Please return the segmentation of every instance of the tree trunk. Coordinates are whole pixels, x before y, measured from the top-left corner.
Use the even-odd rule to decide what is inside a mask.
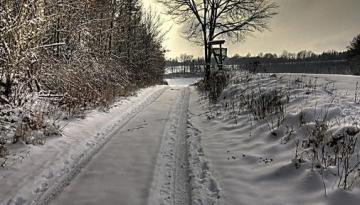
[[[10,95],[12,91],[11,92],[12,86],[11,76],[8,72],[6,75],[6,79],[4,87],[4,94],[7,98],[11,96]]]
[[[112,0],[111,6],[112,11],[110,23],[110,30],[109,35],[108,48],[109,46],[108,51],[110,56],[108,57],[111,57],[112,51],[112,38],[114,25],[115,11],[116,5],[116,1],[114,0]]]
[[[56,50],[56,57],[58,57],[59,59],[60,55],[60,44],[59,46],[60,40],[60,18],[57,18],[56,33],[56,44],[57,42]]]
[[[204,45],[205,59],[205,82],[207,83],[209,79],[210,75],[210,71],[211,57],[209,54],[210,54],[207,42],[206,41]]]
[[[205,65],[206,63],[205,70],[205,81],[206,83],[209,82],[210,78],[211,70],[211,49],[207,42],[206,43],[204,47],[205,51]]]

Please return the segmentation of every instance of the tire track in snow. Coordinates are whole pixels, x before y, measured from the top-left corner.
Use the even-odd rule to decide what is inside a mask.
[[[17,192],[16,196],[12,197],[6,201],[6,205],[19,204],[18,198],[22,200],[21,204],[42,205],[48,204],[51,201],[69,184],[71,180],[75,178],[92,158],[95,154],[99,152],[112,137],[114,135],[112,134],[117,132],[123,127],[140,112],[159,98],[169,87],[165,87],[157,90],[154,92],[148,95],[142,100],[135,103],[126,110],[119,119],[116,124],[110,126],[106,133],[101,133],[103,136],[102,140],[98,143],[81,153],[76,156],[70,156],[69,163],[71,160],[71,163],[60,165],[54,162],[53,166],[59,169],[66,170],[62,175],[51,179],[42,179],[45,180],[42,184],[46,183],[48,187],[43,192],[39,193],[36,192],[32,199],[28,197],[25,201],[21,193],[27,193],[29,188],[26,184],[22,189]],[[45,175],[50,171],[47,169],[45,169],[42,175]],[[31,180],[28,184],[32,185]],[[35,179],[38,177],[34,176],[33,178]],[[83,143],[87,143],[85,140]]]
[[[186,135],[187,117],[190,93],[189,88],[180,88],[182,89],[177,98],[176,102],[172,107],[168,115],[169,119],[165,126],[158,155],[148,201],[148,205],[190,205],[190,192],[188,166]]]
[[[197,115],[190,113],[194,109],[199,109],[196,107],[192,107],[194,102],[192,101],[198,100],[197,95],[192,95],[196,92],[193,88],[189,108],[189,117],[187,123],[187,139],[188,151],[189,171],[191,191],[191,205],[219,205],[224,204],[222,192],[219,183],[214,175],[214,171],[211,167],[211,164],[207,158],[204,149],[202,145],[202,138],[204,134],[199,126],[196,122]]]
[[[175,169],[174,190],[175,190],[174,195],[174,205],[186,205],[190,204],[190,190],[189,179],[188,166],[189,168],[188,161],[188,153],[186,139],[186,134],[188,114],[188,110],[190,94],[189,88],[184,88],[182,102],[180,106],[179,120],[177,125],[176,142],[175,165],[176,165]]]
[[[191,191],[191,205],[218,205],[222,204],[220,191],[221,191],[217,181],[216,180],[211,171],[210,164],[205,155],[204,150],[201,144],[201,131],[194,126],[190,119],[188,122],[188,139],[187,139],[189,154],[188,158],[189,160],[189,171]]]

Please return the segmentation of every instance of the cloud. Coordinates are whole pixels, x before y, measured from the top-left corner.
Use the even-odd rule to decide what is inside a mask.
[[[312,50],[316,52],[320,52],[333,49],[338,50],[344,50],[353,37],[360,33],[360,0],[275,0],[280,6],[278,15],[270,21],[271,31],[267,31],[263,33],[255,33],[243,42],[236,44],[228,43],[229,51],[230,55],[237,53],[244,54],[250,53],[257,54],[260,52],[271,52],[280,53],[284,50],[288,50],[292,52],[303,50]],[[166,56],[171,57],[179,56],[182,53],[188,53],[197,56],[202,56],[202,48],[191,43],[181,37],[179,26],[175,26],[169,34],[168,39],[165,43],[166,47],[172,51]],[[167,24],[174,24],[172,21]],[[143,0],[148,2],[150,0]]]

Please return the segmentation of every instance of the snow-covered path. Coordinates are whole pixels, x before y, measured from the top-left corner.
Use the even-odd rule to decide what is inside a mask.
[[[108,204],[181,205],[190,204],[190,195],[187,135],[186,131],[187,125],[190,90],[187,85],[195,81],[185,83],[168,86],[156,86],[140,90],[137,95],[123,99],[113,105],[108,112],[94,110],[88,113],[85,119],[78,119],[70,120],[63,132],[63,136],[49,139],[44,146],[21,146],[12,151],[11,155],[4,168],[0,168],[0,205],[31,204],[31,205],[46,204]]]
[[[172,120],[176,116],[186,117],[187,108],[181,110],[178,105],[184,105],[189,92],[187,88],[181,87],[177,88],[173,87],[168,89],[157,99],[123,126],[118,128],[109,141],[92,159],[83,169],[80,173],[51,204],[57,205],[58,204],[120,204],[124,205],[149,204],[158,204],[161,199],[170,197],[170,199],[176,201],[176,204],[189,204],[189,197],[187,185],[186,183],[174,183],[172,179],[186,182],[186,172],[184,167],[173,166],[170,159],[162,156],[185,154],[187,150],[179,149],[182,153],[177,153],[176,141],[173,146],[161,146],[162,143],[169,143],[167,137],[178,130],[170,130],[174,127],[186,125],[183,120]],[[172,197],[180,195],[172,193],[175,190],[182,190],[181,199]],[[174,186],[162,191],[167,182],[174,185]],[[185,138],[185,134],[176,136],[173,138],[180,137]],[[169,148],[175,148],[174,150],[164,150]],[[166,166],[171,170],[166,170]],[[169,200],[169,204],[174,204]],[[177,160],[182,157],[176,157]],[[166,178],[162,176],[166,174]]]
[[[271,75],[265,74],[244,78],[239,74],[239,81],[234,81],[223,93],[220,103],[211,105],[206,98],[193,87],[186,86],[198,79],[168,79],[169,86],[156,86],[140,90],[137,95],[119,101],[108,112],[92,111],[83,119],[73,119],[64,130],[64,136],[48,140],[44,146],[24,146],[30,151],[21,157],[20,162],[7,163],[5,168],[0,168],[0,205],[28,205],[97,204],[187,205],[209,204],[213,205],[242,204],[246,205],[281,204],[335,205],[340,204],[358,204],[360,194],[359,184],[350,192],[337,188],[337,179],[329,172],[328,178],[322,178],[318,172],[311,170],[304,160],[300,167],[294,159],[296,145],[292,140],[305,138],[310,130],[300,130],[302,126],[309,125],[322,114],[321,109],[326,108],[328,116],[336,116],[336,129],[352,125],[360,120],[358,96],[359,92],[358,82],[360,78],[356,76],[324,75],[295,75],[283,74]],[[278,122],[254,119],[249,111],[243,109],[243,105],[235,105],[237,93],[252,87],[258,89],[261,85],[261,89],[289,88],[289,98],[283,120]],[[324,197],[324,184],[328,186],[325,191],[328,197]]]

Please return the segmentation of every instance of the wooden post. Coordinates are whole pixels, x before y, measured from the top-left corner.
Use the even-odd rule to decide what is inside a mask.
[[[223,62],[222,49],[222,44],[220,44],[220,61],[219,70],[222,70],[223,68]]]

